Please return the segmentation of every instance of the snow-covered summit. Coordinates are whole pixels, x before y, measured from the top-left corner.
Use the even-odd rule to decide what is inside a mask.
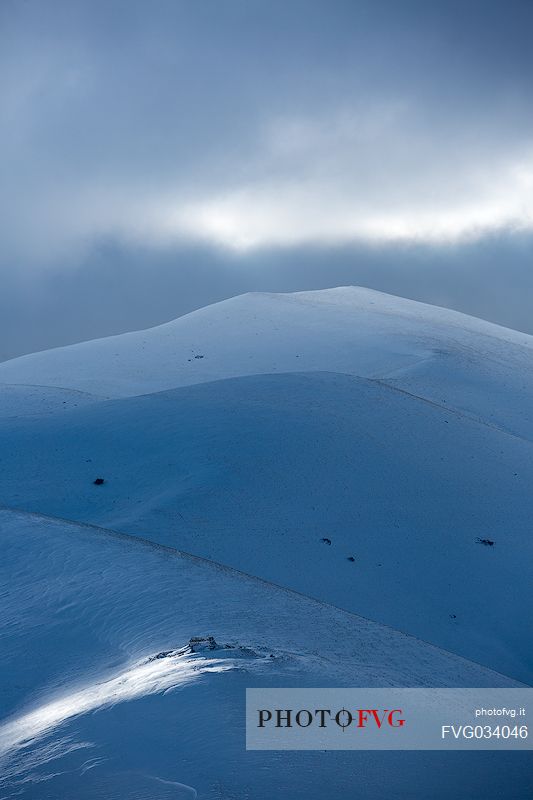
[[[27,399],[17,403],[17,391],[27,396],[28,386],[47,387],[65,395],[56,403],[59,409],[93,400],[139,395],[205,382],[257,374],[327,371],[380,380],[431,401],[449,406],[510,432],[533,439],[533,337],[460,313],[358,287],[341,287],[327,290],[281,294],[253,293],[231,298],[186,315],[168,323],[152,328],[28,355],[0,364],[0,384],[11,387],[10,399],[4,391],[0,406],[0,414],[10,413],[14,404],[18,404],[18,413],[26,413]],[[49,398],[41,402],[49,410]]]
[[[402,349],[390,338],[395,335],[411,342],[412,356],[417,354],[414,347],[416,336],[429,346],[433,340],[476,343],[492,354],[502,353],[502,345],[533,352],[533,337],[462,313],[362,287],[347,286],[321,290],[289,293],[248,293],[215,303],[153,328],[99,339],[19,357],[0,364],[0,376],[5,383],[30,383],[37,380],[46,385],[82,389],[81,383],[90,381],[97,393],[121,396],[140,393],[146,389],[159,390],[203,381],[259,372],[322,369],[351,372],[370,369],[373,362],[377,373],[383,366],[379,357],[384,355],[392,366],[402,366]],[[339,353],[333,363],[321,361],[343,343],[352,345],[352,351]],[[313,352],[321,334],[328,334],[329,341],[323,342],[318,352]],[[197,355],[204,355],[205,363],[195,363]],[[139,370],[148,367],[148,377]],[[302,363],[294,362],[295,356],[303,359]],[[255,359],[253,364],[246,364],[247,359]],[[378,334],[377,342],[368,340]],[[292,351],[283,352],[288,345]]]

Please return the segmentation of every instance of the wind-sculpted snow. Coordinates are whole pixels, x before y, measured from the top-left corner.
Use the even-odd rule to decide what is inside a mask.
[[[396,755],[368,753],[247,753],[243,748],[244,687],[257,685],[446,686],[513,686],[512,680],[383,626],[222,567],[123,535],[23,513],[0,511],[1,578],[5,593],[0,610],[0,622],[5,635],[0,661],[3,690],[0,735],[3,757],[0,797],[45,798],[174,798],[187,797],[212,798],[321,798],[345,792],[347,777],[356,771],[365,790],[354,797],[382,798],[380,784],[374,781],[376,766],[390,769],[387,786],[400,797],[406,782],[415,780],[424,796],[444,799],[461,786],[467,763],[455,758],[455,775],[447,775],[450,754],[402,754],[402,768],[395,773]],[[492,784],[485,798],[496,798],[503,779],[493,754],[476,754]],[[529,788],[526,759],[510,753],[516,779]],[[502,755],[499,764],[510,764],[510,758]],[[180,649],[193,636],[193,645]]]
[[[123,702],[188,684],[208,672],[220,672],[232,668],[232,660],[198,657],[184,648],[161,658],[144,659],[119,673],[97,683],[88,685],[44,703],[33,710],[9,720],[0,727],[0,759],[14,750],[24,747],[47,734],[71,718]]]

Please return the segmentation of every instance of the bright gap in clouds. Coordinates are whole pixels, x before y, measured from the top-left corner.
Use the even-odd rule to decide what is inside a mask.
[[[413,200],[404,208],[365,209],[360,198],[340,197],[331,188],[318,185],[310,187],[285,185],[245,188],[177,210],[162,213],[161,218],[166,221],[160,231],[154,230],[155,238],[171,239],[173,231],[177,237],[188,236],[240,251],[273,246],[299,246],[309,244],[387,243],[402,242],[441,244],[471,241],[501,230],[521,232],[533,229],[533,203],[529,195],[519,196],[510,182],[500,197],[488,195],[439,207],[418,208]]]
[[[315,243],[322,244],[413,242],[433,244],[457,243],[474,240],[501,230],[522,232],[533,229],[533,151],[530,145],[520,143],[514,152],[501,154],[497,148],[478,146],[476,153],[475,135],[468,131],[452,145],[440,136],[418,129],[406,106],[400,104],[353,115],[341,114],[337,120],[311,124],[296,120],[274,126],[254,164],[245,165],[250,179],[228,185],[224,191],[209,193],[188,202],[164,205],[158,213],[159,227],[153,233],[163,239],[175,235],[196,238],[237,250],[276,246],[298,246]]]
[[[265,117],[248,148],[241,153],[231,147],[226,155],[212,154],[199,181],[171,166],[166,177],[155,183],[134,165],[127,177],[122,173],[106,175],[105,180],[89,172],[78,175],[76,189],[67,182],[35,193],[24,211],[32,214],[32,236],[20,238],[20,225],[14,221],[12,233],[17,239],[15,250],[23,249],[27,258],[45,263],[70,256],[71,261],[95,240],[108,239],[137,246],[166,247],[199,242],[243,253],[260,248],[405,243],[444,245],[474,241],[498,232],[527,232],[533,230],[533,148],[526,136],[519,136],[502,147],[500,138],[480,120],[454,124],[452,137],[450,130],[438,130],[426,120],[417,102],[388,101],[360,103],[311,117]]]

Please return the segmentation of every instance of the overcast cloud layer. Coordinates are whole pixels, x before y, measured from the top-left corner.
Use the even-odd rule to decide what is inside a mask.
[[[251,289],[292,290],[354,282],[455,307],[533,332],[531,305],[533,294],[533,47],[533,3],[466,0],[434,2],[403,0],[258,0],[27,2],[4,0],[0,5],[1,216],[0,221],[0,357],[164,321],[205,303]]]

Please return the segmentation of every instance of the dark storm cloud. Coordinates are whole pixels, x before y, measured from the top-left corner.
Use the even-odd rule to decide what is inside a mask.
[[[533,214],[533,107],[531,99],[533,6],[530,2],[370,0],[364,1],[264,0],[49,2],[6,0],[0,6],[1,217],[0,222],[1,333],[0,356],[158,322],[219,298],[250,289],[297,289],[345,283],[360,283],[461,308],[526,329],[524,290],[531,290],[528,261]]]

